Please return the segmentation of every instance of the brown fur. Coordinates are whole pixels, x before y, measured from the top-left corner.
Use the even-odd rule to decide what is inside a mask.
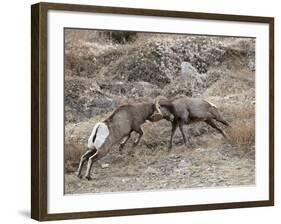
[[[135,141],[134,145],[138,144],[143,134],[141,126],[146,120],[149,120],[156,109],[155,103],[136,103],[134,104],[126,104],[119,107],[106,119],[104,121],[107,125],[109,130],[109,134],[107,138],[101,147],[97,150],[88,149],[86,153],[82,155],[77,173],[77,177],[81,177],[81,170],[84,163],[88,160],[87,170],[85,176],[89,181],[90,177],[90,173],[92,166],[93,162],[98,160],[107,154],[113,145],[122,141],[119,148],[121,154],[122,149],[130,137],[131,133],[134,131],[138,133],[139,135],[138,139]]]
[[[172,114],[174,118],[172,122],[172,131],[169,148],[172,149],[172,142],[173,136],[177,128],[179,127],[183,137],[185,143],[186,145],[186,139],[185,135],[183,131],[183,126],[194,122],[203,121],[219,131],[224,137],[226,137],[225,133],[214,123],[214,119],[228,126],[230,125],[225,121],[220,114],[215,106],[207,101],[202,99],[191,98],[186,96],[179,96],[170,100],[166,99],[161,99],[158,101],[161,107],[165,108],[167,110]],[[162,118],[166,119],[165,117]]]

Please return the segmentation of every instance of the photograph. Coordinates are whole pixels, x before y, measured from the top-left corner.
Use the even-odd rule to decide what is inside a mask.
[[[255,104],[256,38],[249,36],[225,36],[134,31],[91,29],[64,27],[63,35],[64,53],[64,194],[108,193],[112,192],[169,191],[185,189],[229,188],[240,186],[256,186],[255,120]]]

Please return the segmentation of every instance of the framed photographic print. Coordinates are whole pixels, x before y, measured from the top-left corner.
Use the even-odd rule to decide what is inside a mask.
[[[272,206],[274,202],[274,19],[269,17],[229,15],[188,12],[47,3],[32,4],[32,67],[32,162],[31,217],[39,221],[65,219],[130,215],[265,206]]]

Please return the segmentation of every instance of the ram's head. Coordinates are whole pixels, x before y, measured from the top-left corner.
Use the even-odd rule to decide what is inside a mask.
[[[153,122],[156,122],[162,119],[165,119],[169,121],[171,121],[175,118],[173,116],[166,107],[162,106],[161,105],[161,101],[168,100],[164,97],[157,97],[159,98],[155,99],[155,111],[152,115],[149,120]]]

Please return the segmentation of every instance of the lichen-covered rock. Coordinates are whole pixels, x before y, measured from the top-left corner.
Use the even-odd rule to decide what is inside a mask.
[[[78,122],[109,111],[113,110],[116,106],[116,102],[111,98],[102,92],[99,86],[96,82],[90,82],[86,79],[69,78],[69,77],[65,79],[65,100],[64,98],[65,106],[65,122]]]

